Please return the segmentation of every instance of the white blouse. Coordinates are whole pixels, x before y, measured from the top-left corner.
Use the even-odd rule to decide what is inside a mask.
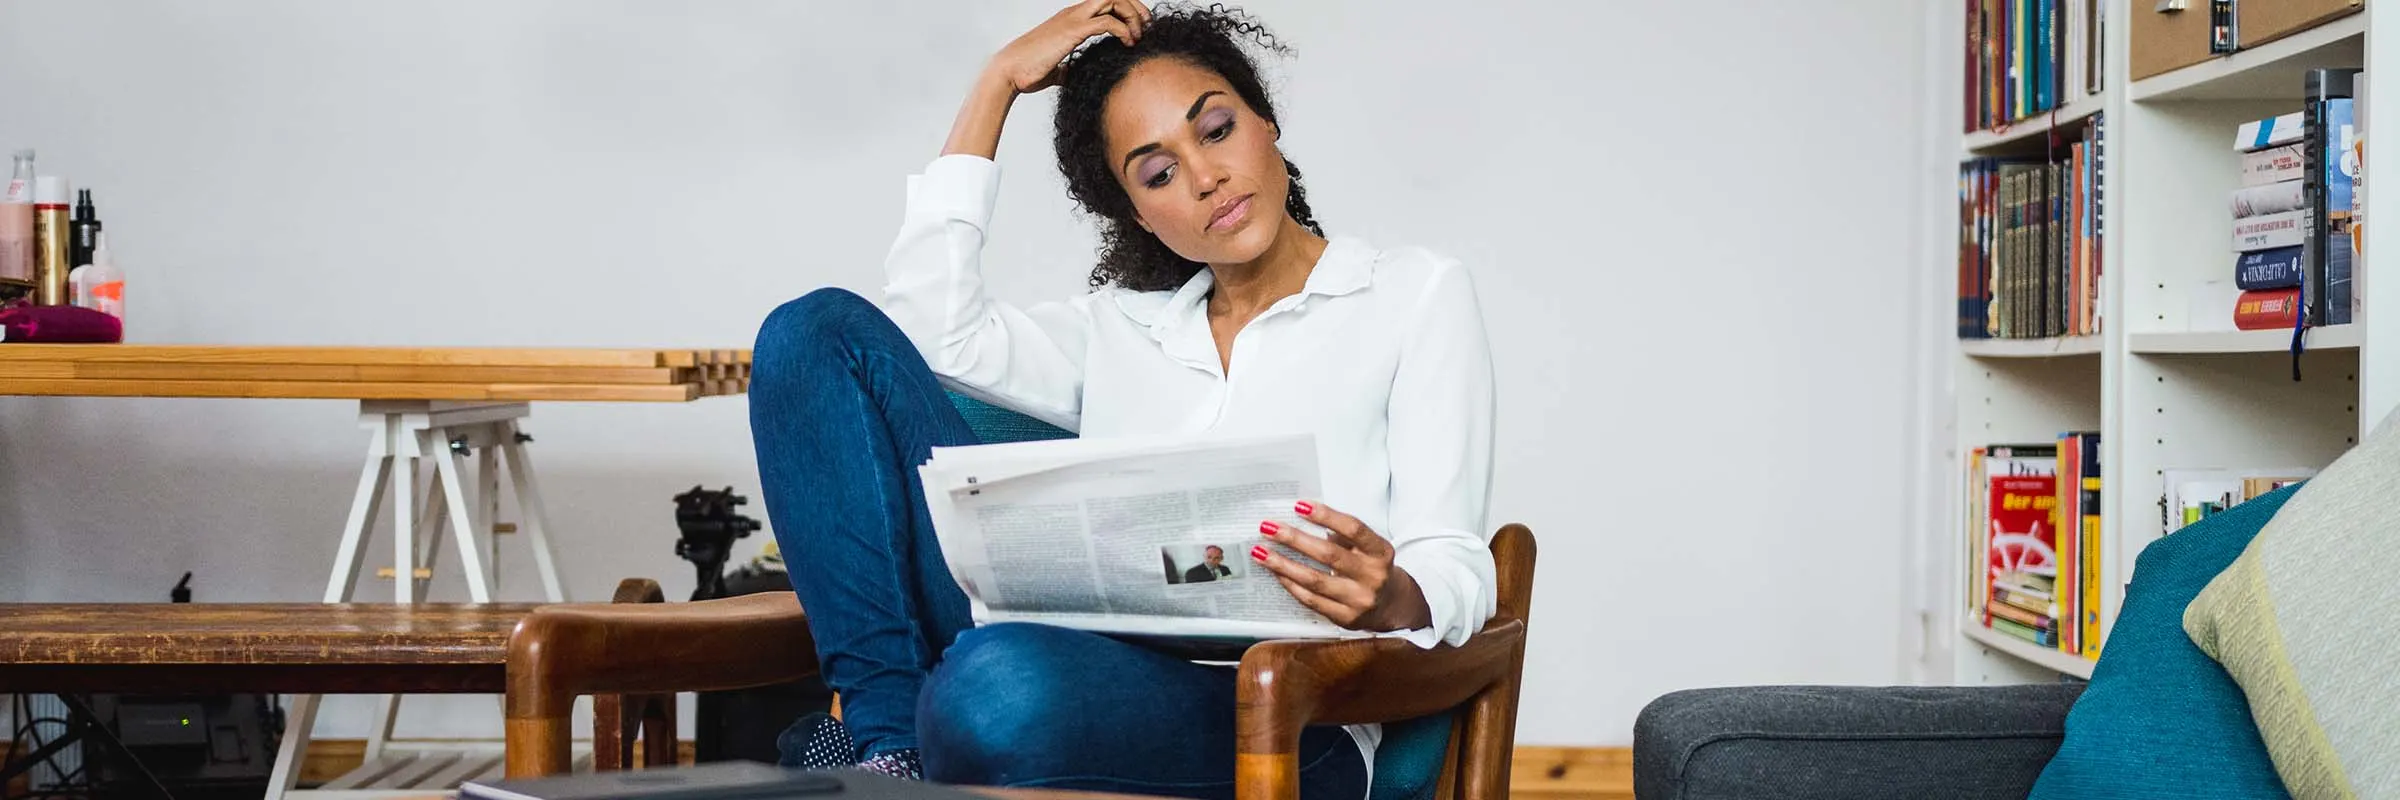
[[[1206,268],[1176,291],[1135,292],[1108,286],[1074,298],[1019,308],[986,295],[980,255],[996,198],[1000,169],[991,159],[946,154],[909,179],[904,222],[888,258],[883,309],[909,337],[947,387],[1091,437],[1126,435],[1315,433],[1326,503],[1356,517],[1396,545],[1395,563],[1415,578],[1430,608],[1429,628],[1391,633],[1424,647],[1463,642],[1496,611],[1495,573],[1485,520],[1493,451],[1494,383],[1485,331],[1469,273],[1457,262],[1420,249],[1378,250],[1352,238],[1333,237],[1299,293],[1278,300],[1239,332],[1224,370],[1205,313],[1213,276]]]

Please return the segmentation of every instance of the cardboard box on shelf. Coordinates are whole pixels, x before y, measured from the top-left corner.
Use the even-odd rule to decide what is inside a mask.
[[[2237,43],[2240,48],[2255,47],[2363,10],[2363,0],[2236,0],[2235,9]]]
[[[2128,59],[2129,78],[2138,80],[2206,61],[2212,57],[2211,47],[2210,0],[2135,0],[2131,4]],[[2267,2],[2291,2],[2291,0],[2263,0]]]

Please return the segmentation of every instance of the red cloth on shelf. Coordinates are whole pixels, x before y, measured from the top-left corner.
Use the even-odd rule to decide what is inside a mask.
[[[122,340],[123,330],[122,321],[112,315],[92,309],[70,306],[36,306],[21,299],[6,306],[0,306],[0,343],[116,343]]]

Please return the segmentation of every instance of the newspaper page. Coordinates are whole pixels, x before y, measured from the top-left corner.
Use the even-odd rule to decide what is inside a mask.
[[[1316,568],[1322,565],[1258,533],[1259,522],[1271,520],[1309,536],[1323,533],[1294,514],[1294,501],[1318,495],[1321,484],[1313,435],[1194,441],[1173,439],[1059,440],[937,449],[920,469],[942,554],[971,603],[976,622],[1027,621],[1106,632],[1218,640],[1359,636],[1300,604],[1269,572],[1247,556],[1253,546],[1261,545]]]

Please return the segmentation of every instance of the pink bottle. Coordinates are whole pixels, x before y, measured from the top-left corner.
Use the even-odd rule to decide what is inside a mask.
[[[36,234],[34,196],[34,150],[20,150],[13,154],[13,169],[4,194],[0,194],[0,284],[11,284],[30,289],[36,281]]]

